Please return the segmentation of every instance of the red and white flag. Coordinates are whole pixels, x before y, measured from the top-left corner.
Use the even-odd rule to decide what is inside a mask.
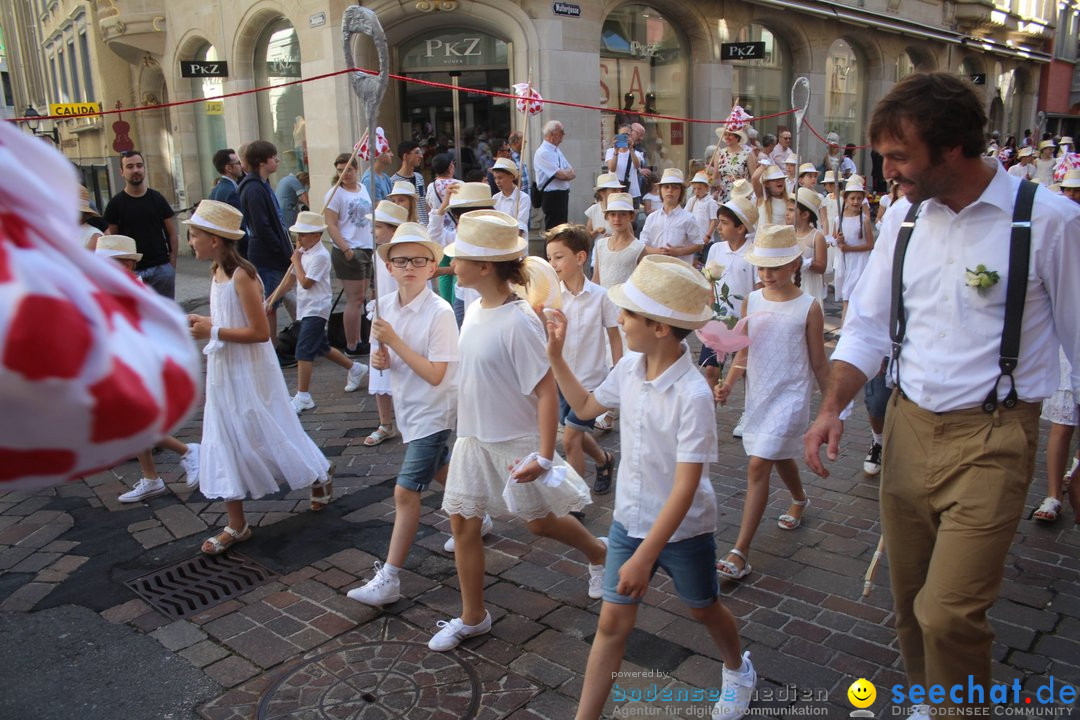
[[[543,100],[539,93],[528,83],[517,83],[512,86],[515,94],[519,97],[516,101],[516,107],[519,112],[531,114],[539,114],[543,109]]]
[[[375,147],[377,156],[390,151],[390,145],[384,134],[383,128],[377,126],[376,131],[376,136]],[[364,138],[359,142],[358,155],[365,161],[369,161],[369,141],[368,134],[365,133]]]

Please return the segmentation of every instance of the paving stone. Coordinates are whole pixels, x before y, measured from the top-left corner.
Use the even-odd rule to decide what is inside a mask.
[[[520,674],[537,681],[550,688],[558,687],[573,676],[572,672],[568,669],[534,653],[524,652],[509,665],[509,669]]]
[[[568,636],[553,630],[547,630],[539,636],[525,644],[524,649],[535,653],[557,664],[562,665],[576,672],[584,673],[590,647],[588,643]]]
[[[878,645],[853,636],[836,633],[824,641],[827,646],[867,660],[881,666],[890,666],[899,657],[899,653],[895,650]]]
[[[21,562],[34,553],[35,549],[29,548],[11,547],[0,553],[0,571],[8,570]]]
[[[203,626],[203,629],[212,636],[220,640],[224,640],[230,638],[255,627],[256,623],[239,613],[233,613],[209,622]]]
[[[558,603],[541,594],[526,590],[506,582],[500,582],[484,589],[485,602],[490,602],[527,618],[535,620],[558,608]]]
[[[31,554],[11,568],[11,572],[19,573],[22,572],[30,572],[35,573],[42,570],[56,561],[62,556],[58,553],[51,553],[39,551]]]
[[[306,651],[318,646],[329,640],[329,636],[314,628],[305,626],[305,628],[299,632],[288,637],[288,640],[295,645],[302,651]]]
[[[294,656],[297,652],[297,647],[263,627],[256,627],[224,640],[225,644],[238,654],[251,661],[263,668],[270,668]]]
[[[301,601],[290,605],[284,610],[287,614],[300,620],[307,622],[325,613],[325,609],[306,600]]]
[[[129,622],[142,615],[153,610],[146,602],[141,599],[136,598],[110,608],[102,612],[101,615],[105,620],[111,623],[117,624]]]
[[[65,513],[60,518],[50,521],[48,525],[41,527],[17,543],[19,547],[26,547],[38,549],[50,544],[59,537],[71,529],[73,525],[73,521],[71,517]]]
[[[197,667],[201,668],[216,662],[221,659],[229,656],[229,652],[211,640],[204,640],[180,651],[179,655],[183,657]]]
[[[240,610],[244,607],[239,601],[234,599],[208,609],[188,618],[192,622],[196,624],[202,625]]]
[[[1033,608],[1000,598],[991,608],[988,614],[990,618],[1003,621],[1023,627],[1045,632],[1053,630],[1058,620],[1058,615],[1052,611]]]
[[[133,619],[130,624],[137,628],[145,633],[149,633],[169,623],[171,621],[158,611],[152,610]]]
[[[17,589],[0,604],[0,611],[11,612],[28,612],[55,588],[55,583],[30,582]]]
[[[226,688],[233,687],[253,677],[259,673],[259,669],[243,658],[235,656],[231,656],[203,668],[204,672],[211,678]]]
[[[204,533],[208,528],[207,524],[186,506],[179,504],[171,504],[155,510],[155,516],[164,524],[165,528],[177,538],[186,537],[198,533]]]
[[[157,519],[149,519],[132,523],[127,528],[128,532],[132,534],[149,529],[162,527],[161,521]]]
[[[195,625],[184,620],[177,620],[156,630],[150,634],[168,649],[175,652],[199,643],[206,639],[206,634]]]
[[[310,622],[311,626],[331,637],[334,637],[355,627],[356,623],[338,614],[329,612],[316,618]]]
[[[133,538],[145,548],[148,549],[173,541],[175,538],[170,532],[163,527],[157,527],[134,533]]]
[[[314,576],[313,580],[320,582],[332,588],[339,589],[356,581],[356,578],[352,575],[335,568],[330,569]]]
[[[307,628],[308,626],[294,619],[287,616],[279,616],[263,624],[265,627],[270,630],[280,637],[287,638]]]
[[[492,634],[509,642],[518,645],[522,644],[545,630],[546,626],[515,614],[508,614],[492,626]]]

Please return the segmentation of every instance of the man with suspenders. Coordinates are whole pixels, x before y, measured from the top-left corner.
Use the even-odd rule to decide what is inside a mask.
[[[1009,548],[1022,513],[1035,464],[1041,400],[1057,390],[1059,343],[1074,366],[1072,385],[1080,393],[1080,281],[1080,205],[1007,174],[999,163],[983,160],[986,115],[973,87],[956,75],[933,73],[904,77],[876,107],[870,125],[870,141],[884,159],[884,175],[899,182],[906,195],[886,218],[868,266],[851,299],[842,337],[832,357],[829,389],[816,420],[805,436],[806,461],[818,475],[828,476],[820,457],[820,445],[828,444],[828,459],[835,460],[843,427],[838,414],[878,369],[883,355],[892,355],[891,372],[896,385],[886,414],[880,505],[899,641],[909,685],[943,686],[944,696],[926,696],[941,707],[990,705],[992,632],[985,616],[997,597]],[[929,718],[929,706],[915,705],[911,718]]]

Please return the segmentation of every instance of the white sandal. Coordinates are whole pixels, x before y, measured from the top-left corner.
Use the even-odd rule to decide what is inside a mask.
[[[780,529],[788,531],[794,530],[801,526],[802,522],[802,515],[796,517],[788,513],[784,513],[778,519],[777,525]],[[805,509],[810,506],[810,499],[808,496],[802,501],[791,500],[791,504],[800,507],[804,508],[803,514],[805,514]]]
[[[217,535],[211,536],[204,541],[203,545],[210,544],[212,550],[208,551],[201,548],[203,553],[209,555],[220,555],[234,545],[249,540],[253,533],[251,529],[246,523],[244,529],[237,531],[227,524],[221,534],[229,535],[230,539],[226,543],[219,540]]]
[[[1060,514],[1062,506],[1062,502],[1048,495],[1042,502],[1032,515],[1034,520],[1048,524],[1056,522]]]
[[[749,563],[746,555],[735,547],[728,551],[727,555],[733,555],[742,559],[744,564],[741,569],[737,568],[735,564],[725,559],[718,560],[716,564],[717,572],[721,577],[731,580],[741,580],[751,573],[752,567]]]
[[[380,424],[377,429],[370,434],[363,442],[364,446],[372,447],[376,446],[394,437],[398,434],[393,424]]]

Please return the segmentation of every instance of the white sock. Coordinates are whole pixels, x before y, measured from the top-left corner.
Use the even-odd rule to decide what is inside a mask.
[[[382,568],[387,575],[392,578],[396,578],[398,576],[400,568],[399,568],[388,563],[383,563]]]
[[[297,391],[296,396],[297,397],[303,400],[311,400],[310,392],[305,392]]]
[[[872,436],[874,444],[881,445],[882,443],[882,434],[871,431]]]

